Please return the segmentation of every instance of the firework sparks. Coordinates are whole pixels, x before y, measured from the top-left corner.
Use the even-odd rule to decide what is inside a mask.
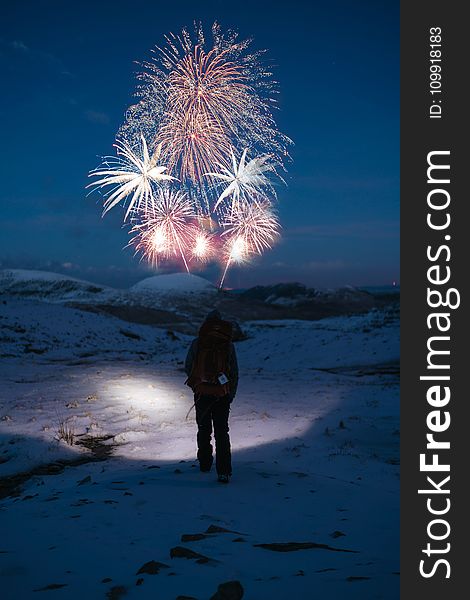
[[[161,142],[166,161],[172,169],[179,169],[179,176],[182,181],[198,184],[204,172],[211,168],[213,164],[224,160],[224,155],[221,149],[227,141],[226,137],[220,127],[215,121],[197,113],[189,117],[183,113],[176,113],[164,121],[159,132],[159,138]]]
[[[254,158],[247,163],[246,160],[248,149],[243,150],[238,166],[232,148],[231,155],[233,170],[232,172],[222,164],[217,164],[222,172],[220,173],[212,172],[205,174],[220,180],[228,185],[219,197],[212,210],[216,211],[225,198],[232,197],[232,209],[238,209],[241,200],[248,201],[251,197],[256,200],[257,194],[262,193],[264,189],[269,190],[275,197],[275,192],[270,182],[265,173],[271,171],[275,171],[275,166],[270,162],[270,156],[266,155]]]
[[[142,221],[131,229],[131,233],[137,234],[131,239],[130,244],[135,246],[136,251],[141,253],[149,262],[157,266],[162,258],[168,258],[179,255],[183,261],[185,268],[189,272],[186,256],[191,248],[195,233],[196,227],[194,223],[195,214],[192,204],[184,193],[167,189],[161,189],[153,204],[147,210]]]
[[[229,238],[227,245],[226,258],[225,267],[220,281],[219,288],[222,288],[224,281],[230,265],[233,263],[241,264],[248,260],[248,256],[246,244],[242,236],[237,236],[239,237]]]
[[[196,233],[193,247],[192,252],[192,256],[199,261],[204,263],[209,261],[212,257],[214,253],[212,236],[201,230]]]
[[[219,287],[222,287],[228,268],[232,262],[244,262],[253,254],[261,255],[263,251],[272,247],[279,234],[280,225],[271,205],[268,201],[262,200],[251,204],[243,203],[234,211],[227,215],[224,223],[225,229],[221,235],[226,236],[229,249],[225,267]]]
[[[126,141],[117,141],[115,145],[118,154],[117,158],[107,156],[102,165],[88,175],[103,178],[91,183],[88,187],[100,188],[114,186],[108,194],[104,203],[104,214],[132,194],[128,205],[124,220],[126,220],[131,211],[146,211],[152,202],[153,196],[153,184],[176,179],[165,173],[166,167],[156,165],[160,155],[161,146],[157,146],[155,152],[150,156],[145,138],[141,135],[141,157],[136,154]]]
[[[213,47],[208,50],[202,26],[196,25],[195,42],[185,28],[180,35],[169,34],[166,38],[167,46],[156,47],[151,61],[144,63],[145,70],[139,77],[141,81],[138,91],[141,100],[129,110],[120,134],[131,139],[140,131],[144,131],[147,137],[161,144],[163,163],[168,166],[168,172],[177,174],[182,184],[199,205],[199,212],[209,214],[212,200],[203,175],[214,170],[214,166],[230,168],[230,159],[225,150],[233,145],[238,148],[256,147],[260,155],[271,155],[279,165],[288,154],[287,148],[293,142],[278,131],[271,113],[277,85],[270,72],[261,63],[262,52],[249,53],[250,40],[240,41],[236,32],[222,34],[216,22],[212,29]]]
[[[235,116],[236,112],[244,109],[247,86],[244,82],[247,78],[243,73],[242,66],[230,60],[230,47],[219,52],[214,48],[206,54],[201,45],[196,45],[192,52],[188,52],[182,60],[178,58],[174,63],[174,67],[168,78],[170,89],[168,105],[171,112],[181,111],[190,118],[195,113],[201,114],[220,123],[221,128],[235,131],[236,127]]]
[[[232,242],[230,251],[231,261],[240,264],[246,260],[247,256],[246,249],[246,245],[242,237],[236,237]]]
[[[218,53],[214,48],[208,54],[197,44],[191,52],[188,44],[183,44],[188,51],[182,60],[176,56],[167,80],[169,88],[166,114],[160,135],[169,164],[174,165],[180,160],[180,171],[182,180],[189,179],[195,183],[200,182],[204,173],[214,162],[223,160],[222,148],[230,143],[230,134],[237,132],[237,114],[246,111],[249,98],[247,86],[242,83],[245,78],[241,67],[230,60],[230,48]]]
[[[234,239],[239,238],[243,240],[245,245],[246,251],[250,254],[262,254],[263,250],[272,248],[275,241],[279,234],[279,230],[280,226],[278,218],[275,214],[271,204],[267,201],[263,200],[252,204],[241,204],[237,210],[226,216],[224,223],[225,229],[221,236],[227,235],[229,239]]]
[[[225,265],[221,285],[231,264],[244,262],[270,248],[279,234],[279,222],[272,209],[276,194],[270,173],[279,178],[292,141],[278,130],[272,114],[277,83],[261,60],[263,53],[250,51],[251,40],[240,41],[235,31],[223,33],[216,22],[212,28],[212,44],[207,43],[201,25],[196,25],[194,37],[185,28],[179,35],[168,34],[165,46],[154,48],[152,60],[144,63],[137,90],[138,102],[128,109],[116,143],[117,157],[106,157],[101,166],[88,174],[98,179],[88,186],[104,191],[104,214],[123,201],[127,202],[124,220],[131,218],[133,236],[130,243],[147,260],[157,266],[162,260],[180,257],[189,273],[188,261],[209,262],[221,250]]]

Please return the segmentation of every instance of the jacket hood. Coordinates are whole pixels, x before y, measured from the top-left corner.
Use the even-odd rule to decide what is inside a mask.
[[[211,311],[210,311],[206,317],[205,321],[212,320],[221,320],[222,318],[221,313],[216,309]]]

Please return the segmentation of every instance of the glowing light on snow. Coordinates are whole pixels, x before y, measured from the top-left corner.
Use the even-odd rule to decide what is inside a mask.
[[[98,394],[105,406],[111,402],[114,407],[119,406],[119,414],[125,414],[125,420],[119,419],[119,428],[120,434],[116,441],[125,443],[115,451],[120,455],[134,458],[164,461],[196,458],[196,434],[197,430],[194,409],[186,420],[186,415],[193,402],[193,396],[191,390],[182,385],[181,380],[169,375],[147,375],[123,377],[115,369],[110,369],[108,378],[104,377],[104,383]],[[308,418],[295,420],[295,430],[293,431],[293,418],[285,404],[280,409],[280,413],[271,405],[269,418],[257,413],[253,418],[251,400],[241,397],[237,399],[239,416],[230,422],[232,449],[234,454],[241,451],[280,442],[288,444],[290,438],[299,438],[312,427],[312,421]],[[337,404],[338,398],[329,399],[327,406],[318,408],[318,416],[328,412]]]

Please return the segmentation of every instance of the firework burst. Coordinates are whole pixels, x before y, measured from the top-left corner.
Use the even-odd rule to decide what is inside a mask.
[[[152,156],[150,156],[145,138],[141,135],[141,156],[136,153],[127,142],[118,140],[115,145],[118,154],[117,158],[111,157],[105,157],[101,166],[90,172],[89,177],[103,177],[86,187],[105,188],[109,187],[113,188],[106,195],[103,215],[126,198],[131,196],[124,219],[126,220],[131,211],[145,211],[149,209],[153,199],[153,184],[176,179],[165,173],[166,167],[156,165],[159,159],[161,146],[158,146]]]
[[[157,266],[162,259],[180,256],[188,273],[189,269],[186,256],[191,250],[197,230],[194,220],[196,215],[192,204],[184,193],[167,189],[161,189],[155,199],[142,216],[141,223],[136,224],[130,231],[136,235],[129,241],[139,253],[153,265]]]
[[[213,258],[214,252],[213,235],[209,234],[201,229],[195,234],[192,250],[192,257],[198,261],[202,263],[206,263]]]
[[[232,211],[240,208],[240,201],[247,203],[252,199],[255,203],[258,195],[263,194],[264,191],[271,192],[272,196],[276,196],[274,188],[265,173],[271,171],[275,171],[275,167],[270,161],[270,156],[268,155],[257,157],[246,163],[246,158],[248,149],[244,149],[238,165],[232,148],[231,155],[233,171],[218,163],[221,173],[213,172],[205,174],[228,184],[227,185],[215,204],[213,209],[215,212],[225,198],[232,198]]]
[[[219,25],[214,23],[211,42],[206,41],[202,26],[197,24],[193,36],[185,28],[179,35],[169,34],[164,46],[154,48],[152,58],[143,64],[143,72],[138,75],[137,102],[128,109],[116,143],[117,157],[105,157],[101,166],[89,173],[98,179],[86,187],[104,191],[104,214],[121,203],[127,203],[124,221],[131,220],[131,243],[142,256],[155,266],[168,259],[180,258],[189,272],[188,262],[207,262],[219,254],[225,262],[221,285],[231,264],[242,263],[272,247],[279,233],[279,223],[273,207],[276,196],[273,180],[283,170],[291,140],[279,131],[272,115],[277,87],[270,71],[262,63],[263,52],[250,50],[251,40],[239,40],[236,31],[221,32]]]
[[[230,59],[230,48],[220,51],[214,48],[207,53],[198,43],[191,52],[187,44],[187,53],[182,60],[175,56],[168,80],[170,90],[168,101],[169,110],[173,112],[182,111],[190,120],[193,114],[202,114],[209,120],[215,120],[223,130],[229,130],[236,131],[236,112],[245,109],[246,95],[248,87],[245,83],[246,77],[243,73],[242,65],[234,62]]]
[[[219,165],[230,168],[230,155],[225,151],[232,146],[239,148],[257,148],[258,154],[270,154],[273,162],[281,163],[288,154],[289,138],[278,131],[271,113],[277,86],[270,71],[264,67],[261,60],[262,52],[249,53],[250,40],[239,41],[237,33],[232,31],[222,34],[216,22],[212,29],[212,47],[208,50],[202,26],[196,24],[194,40],[185,28],[180,35],[171,34],[166,37],[167,45],[155,48],[152,60],[144,63],[145,71],[139,76],[141,83],[137,91],[140,101],[129,110],[121,132],[127,139],[135,138],[137,132],[143,131],[148,139],[152,139],[155,145],[161,144],[162,162],[168,166],[168,172],[175,174],[199,206],[199,212],[209,214],[212,202],[203,176]]]
[[[230,264],[234,262],[245,262],[254,254],[262,254],[264,250],[272,248],[279,235],[280,225],[277,215],[274,213],[272,205],[267,200],[261,200],[252,204],[242,203],[238,208],[227,215],[223,224],[225,228],[221,235],[226,237],[226,257],[225,267],[220,284],[222,286]]]

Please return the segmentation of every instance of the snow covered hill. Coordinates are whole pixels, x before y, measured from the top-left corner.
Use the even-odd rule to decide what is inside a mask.
[[[14,269],[0,270],[0,295],[12,296],[24,298],[34,298],[52,302],[87,301],[107,301],[116,295],[116,291],[108,287],[77,279],[57,273],[42,271]]]
[[[159,275],[147,278],[134,285],[131,289],[132,291],[143,292],[183,294],[188,294],[204,292],[216,292],[217,288],[207,280],[201,277],[188,273],[172,273],[174,274]]]
[[[119,290],[66,276],[57,273],[16,269],[0,270],[0,294],[25,298],[34,298],[52,302],[69,302],[73,301],[82,302],[90,301],[98,303],[109,302],[124,303],[146,302],[152,304],[152,296],[165,295],[172,295],[177,296],[216,292],[217,288],[206,279],[192,274],[184,273],[178,273],[148,277],[138,283],[128,290]],[[159,300],[154,297],[154,302]]]
[[[217,290],[210,282],[194,275],[181,273],[168,275],[160,275],[147,278],[129,290],[120,290],[98,285],[59,274],[39,271],[11,270],[2,270],[0,274],[0,294],[1,298],[33,299],[48,303],[63,304],[77,309],[114,315],[126,321],[168,326],[186,332],[197,330],[192,324],[192,317],[199,318],[213,306]]]

